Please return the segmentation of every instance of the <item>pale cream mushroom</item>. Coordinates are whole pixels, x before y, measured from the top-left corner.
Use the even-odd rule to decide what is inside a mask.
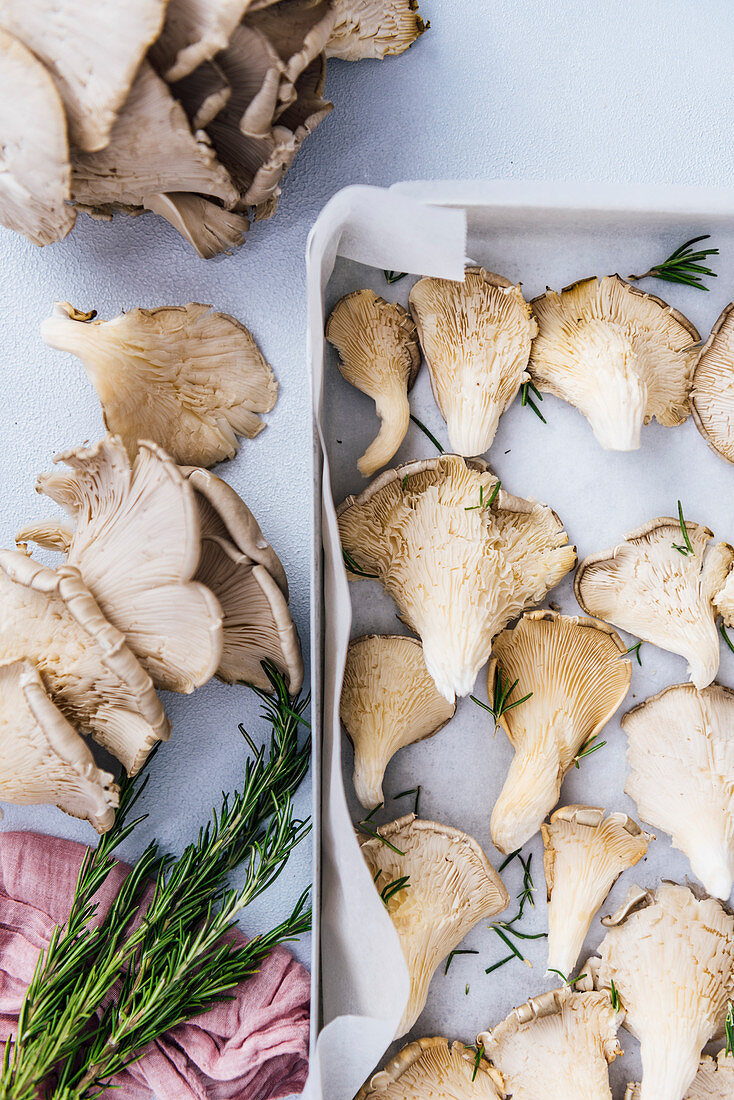
[[[335,57],[353,62],[364,58],[383,59],[387,56],[400,54],[411,46],[430,24],[423,22],[418,12],[418,0],[335,0],[336,22],[326,47],[327,57]]]
[[[116,0],[44,0],[0,0],[0,25],[21,40],[47,67],[53,77],[66,109],[71,139],[82,151],[98,151],[108,144],[114,122],[125,101],[148,47],[159,34],[163,21],[167,0],[128,0],[123,4]]]
[[[708,546],[713,536],[709,529],[697,523],[685,522],[686,537],[678,520],[662,517],[651,521],[626,535],[624,541],[611,549],[585,559],[578,568],[575,580],[575,596],[583,609],[661,648],[680,655],[687,660],[690,679],[697,688],[705,687],[715,678],[719,664],[719,636],[715,625],[716,613],[714,602],[734,561],[734,550],[726,542]]]
[[[399,1037],[411,1029],[425,1006],[430,981],[439,964],[462,940],[476,923],[506,909],[509,899],[506,889],[477,842],[459,830],[434,822],[417,819],[414,814],[409,814],[376,829],[379,837],[389,841],[390,847],[377,837],[360,839],[362,852],[379,893],[407,875],[407,885],[388,897],[387,908],[398,935],[410,976],[409,1000],[395,1037]]]
[[[559,799],[563,777],[584,745],[595,738],[620,705],[628,690],[631,677],[631,663],[624,658],[626,648],[614,630],[595,620],[561,615],[550,610],[526,613],[516,626],[495,638],[488,676],[489,699],[493,699],[496,685],[501,676],[501,691],[518,681],[516,689],[507,699],[508,705],[530,695],[520,705],[508,707],[498,720],[516,751],[502,789],[492,811],[491,828],[493,843],[503,852],[514,851],[534,835]]]
[[[723,310],[701,352],[695,368],[691,398],[693,417],[699,431],[712,449],[728,461],[734,463],[734,301]]]
[[[0,555],[0,665],[25,659],[37,667],[48,693],[70,723],[83,732],[88,732],[121,762],[129,774],[137,773],[156,741],[169,739],[170,727],[151,680],[125,642],[124,637],[104,617],[75,569],[68,566],[55,571],[43,567],[19,551],[1,550]]]
[[[201,258],[208,259],[223,253],[228,254],[243,244],[250,222],[244,214],[226,210],[202,196],[183,192],[169,192],[150,196],[143,201],[145,208],[165,218],[179,234],[191,244]]]
[[[78,571],[108,620],[121,632],[158,687],[187,694],[207,682],[217,671],[223,654],[223,612],[214,594],[204,584],[193,581],[201,551],[199,511],[195,492],[175,464],[157,445],[142,442],[132,463],[119,437],[107,436],[92,447],[72,449],[55,458],[70,469],[40,476],[36,489],[51,498],[72,516],[75,525],[70,538],[62,525],[54,536],[43,523],[38,530],[29,526],[18,533],[17,542],[32,540],[48,547],[66,542],[67,563]]]
[[[685,1095],[684,1100],[734,1100],[734,1060],[723,1047],[715,1058],[707,1055],[701,1059],[696,1077]],[[629,1084],[626,1090],[624,1100],[640,1100],[640,1084]]]
[[[168,82],[176,82],[187,76],[203,63],[213,58],[225,48],[252,0],[168,0],[165,21],[160,35],[152,47],[149,55],[156,67]]]
[[[617,1037],[617,1030],[623,1014],[613,1008],[609,994],[605,992],[577,992],[565,987],[544,993],[513,1010],[506,1019],[489,1031],[478,1034],[477,1041],[502,1076],[507,1094],[514,1100],[611,1100],[612,1094],[609,1086],[608,1065],[622,1052]]]
[[[132,458],[142,438],[158,443],[180,464],[208,466],[234,455],[240,446],[236,435],[255,436],[265,427],[258,413],[272,410],[277,396],[277,382],[250,332],[232,317],[195,302],[185,306],[130,310],[109,321],[96,320],[65,303],[56,303],[52,315],[41,325],[41,335],[48,345],[80,358],[101,402],[106,429],[121,437]]]
[[[23,234],[39,246],[64,238],[74,225],[75,212],[69,204],[71,175],[64,109],[56,87],[44,66],[21,42],[0,29],[0,130],[2,134],[2,170],[0,174],[0,223]]]
[[[354,786],[358,799],[365,808],[371,809],[384,803],[382,785],[386,767],[393,755],[401,748],[435,735],[453,717],[456,707],[439,694],[426,668],[420,641],[410,637],[369,635],[350,642],[345,666],[340,708],[341,721],[354,747]]]
[[[695,874],[709,893],[727,901],[734,884],[734,691],[716,684],[699,691],[690,684],[670,687],[634,708],[623,717],[622,726],[628,738],[627,762],[630,768],[625,790],[636,803],[642,819],[669,834],[675,846],[685,853]]]
[[[617,275],[581,280],[558,293],[552,290],[531,302],[540,330],[533,344],[529,369],[536,386],[572,404],[586,417],[599,443],[606,449],[626,451],[639,448],[641,428],[654,417],[663,426],[679,426],[690,413],[689,393],[697,352],[698,332],[684,316],[660,299],[631,286]]]
[[[600,959],[591,959],[584,968],[592,975],[598,988],[610,989],[612,980],[625,1013],[624,1027],[640,1040],[642,1063],[641,1100],[682,1100],[696,1074],[702,1049],[709,1040],[722,1034],[728,1001],[734,992],[734,917],[718,902],[704,895],[700,900],[689,888],[672,883],[663,883],[655,893],[634,888],[617,914],[603,921],[609,929],[599,949]]]
[[[436,459],[414,462],[383,473],[358,497],[349,497],[339,508],[339,528],[343,547],[363,573],[375,575],[395,601],[406,624],[422,638],[425,663],[440,693],[449,701],[471,692],[479,669],[488,658],[494,636],[527,607],[542,600],[575,564],[576,555],[556,514],[546,505],[509,495],[500,488],[498,480],[483,464],[465,462],[459,455],[443,455]]]
[[[111,827],[119,800],[119,792],[112,775],[98,768],[86,744],[49,697],[37,669],[29,661],[20,660],[0,666],[0,800],[20,804],[51,803],[72,816],[88,820],[100,834]]]
[[[387,301],[366,289],[349,294],[339,301],[330,316],[325,329],[326,337],[339,353],[338,369],[347,381],[374,400],[381,423],[380,431],[358,462],[358,468],[365,477],[371,476],[392,458],[402,443],[408,429],[410,412],[407,395],[417,377],[421,361],[415,323],[403,307]]]
[[[456,1041],[450,1045],[444,1037],[418,1039],[404,1047],[360,1089],[355,1100],[472,1100],[505,1100],[502,1076],[482,1057],[477,1058],[473,1050]]]
[[[521,385],[528,377],[526,372],[532,341],[538,330],[529,304],[524,300],[520,288],[502,277],[478,267],[466,269],[464,283],[426,277],[419,280],[410,291],[410,305],[426,360],[437,405],[446,421],[451,446],[458,453],[468,456],[483,454],[491,447],[502,414],[514,399]]]
[[[723,585],[714,597],[713,601],[715,609],[720,613],[725,625],[729,627],[734,626],[734,567],[731,568],[727,576]]]
[[[645,855],[649,843],[654,837],[642,831],[635,821],[624,813],[612,813],[605,819],[603,809],[589,806],[569,805],[556,810],[548,823],[541,826],[544,848],[543,862],[548,896],[548,970],[558,971],[567,978],[572,974],[593,918],[620,874],[637,863]]]

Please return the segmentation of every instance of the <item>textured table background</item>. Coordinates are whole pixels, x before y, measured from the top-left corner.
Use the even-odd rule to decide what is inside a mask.
[[[244,496],[285,563],[293,595],[293,611],[303,638],[307,637],[310,524],[310,419],[305,359],[304,249],[308,230],[325,201],[342,186],[356,182],[383,184],[414,178],[495,177],[732,185],[731,129],[734,94],[734,29],[727,0],[608,0],[604,5],[571,0],[557,6],[524,0],[420,1],[433,27],[407,55],[384,63],[330,63],[327,90],[337,108],[307,143],[286,183],[278,216],[255,227],[238,255],[216,262],[199,261],[171,229],[153,216],[97,224],[82,216],[69,240],[41,251],[1,229],[0,336],[1,545],[10,545],[18,524],[51,509],[33,494],[33,480],[58,450],[102,434],[99,407],[78,361],[43,347],[37,329],[56,297],[109,317],[125,308],[199,300],[235,314],[252,329],[281,382],[280,398],[266,431],[220,470]],[[146,804],[151,816],[125,848],[131,857],[154,835],[174,851],[192,838],[222,789],[233,786],[245,751],[235,727],[240,720],[257,732],[257,704],[248,690],[213,684],[192,696],[166,699],[174,727],[172,742],[158,756]],[[276,888],[242,922],[252,931],[294,899],[310,877],[310,853],[303,847]],[[3,826],[30,827],[89,840],[89,828],[50,809],[10,807]],[[307,813],[308,795],[304,790],[298,807]],[[305,960],[308,944],[296,948]]]

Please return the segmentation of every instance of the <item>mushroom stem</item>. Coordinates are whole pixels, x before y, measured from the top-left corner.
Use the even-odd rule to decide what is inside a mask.
[[[389,461],[399,448],[408,430],[410,411],[407,395],[398,385],[385,392],[377,394],[374,399],[377,413],[381,421],[381,425],[378,434],[358,461],[358,467],[361,474],[366,477],[370,477]]]
[[[466,392],[458,391],[453,396],[450,404],[446,404],[446,416],[447,432],[453,450],[460,455],[473,456],[483,455],[489,448],[488,440],[493,442],[504,408],[497,404],[492,405],[489,399],[479,405],[473,391]]]
[[[687,1089],[697,1073],[700,1051],[708,1039],[708,1035],[704,1030],[693,1039],[689,1030],[689,1020],[681,1016],[680,1042],[671,1042],[671,1031],[669,1027],[664,1033],[648,1035],[641,1045],[642,1077],[640,1100],[679,1100],[687,1094]]]
[[[548,724],[542,734],[525,747],[519,746],[512,761],[503,787],[492,811],[491,832],[493,843],[504,854],[521,847],[538,831],[545,817],[557,803],[565,770],[560,756],[559,745],[572,742],[574,731],[553,732],[558,722]]]
[[[638,450],[641,443],[641,430],[644,423],[648,397],[647,386],[634,371],[630,371],[623,360],[608,378],[600,374],[593,398],[585,412],[595,437],[603,449],[624,452]]]
[[[384,802],[384,797],[382,785],[386,768],[394,753],[396,746],[391,743],[380,747],[384,750],[369,756],[355,753],[355,760],[353,774],[353,783],[357,797],[361,805],[369,810],[381,806]]]

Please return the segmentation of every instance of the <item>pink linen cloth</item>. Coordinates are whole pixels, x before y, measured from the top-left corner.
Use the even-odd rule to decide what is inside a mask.
[[[104,1094],[117,1100],[148,1100],[152,1092],[160,1100],[272,1100],[302,1091],[307,1076],[310,984],[308,972],[283,948],[276,948],[264,961],[259,972],[234,990],[234,998],[162,1036],[147,1048],[142,1058],[114,1080],[119,1087]],[[64,839],[27,832],[0,832],[0,1043],[13,1034],[20,1007],[40,950],[47,945],[55,925],[66,920],[85,846]],[[108,908],[129,868],[119,863],[97,895],[100,916]],[[235,939],[246,940],[237,932]]]

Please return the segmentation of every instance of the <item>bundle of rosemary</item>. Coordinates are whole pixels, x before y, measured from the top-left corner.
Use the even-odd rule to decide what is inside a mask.
[[[299,744],[299,729],[308,701],[291,698],[277,669],[263,662],[274,691],[272,696],[258,690],[272,732],[269,745],[258,750],[241,726],[252,752],[245,766],[244,784],[233,796],[224,795],[219,810],[178,859],[161,853],[152,841],[127,876],[104,919],[94,922],[97,905],[93,897],[116,864],[112,853],[143,818],[131,819],[132,811],[147,782],[122,778],[120,804],[114,825],[82,862],[68,921],[56,929],[46,951],[41,954],[20,1013],[15,1041],[7,1043],[0,1078],[0,1100],[35,1100],[43,1083],[51,1100],[91,1100],[105,1090],[112,1078],[139,1057],[144,1047],[166,1031],[213,1006],[253,972],[275,945],[295,940],[310,928],[311,913],[304,893],[282,924],[244,944],[230,942],[226,935],[240,911],[276,881],[293,849],[311,829],[309,823],[293,817],[292,797],[308,769],[311,739]],[[244,868],[244,880],[238,889],[228,887],[228,875],[236,868]],[[135,920],[142,903],[144,916]]]

